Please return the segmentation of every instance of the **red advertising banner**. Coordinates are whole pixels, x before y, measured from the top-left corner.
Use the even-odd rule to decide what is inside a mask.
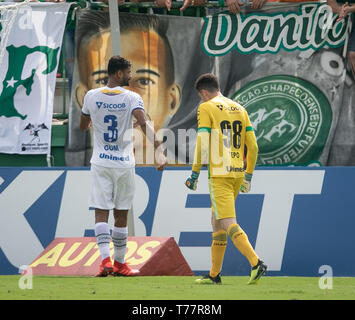
[[[50,244],[31,264],[33,275],[56,275],[79,276],[94,276],[98,272],[101,261],[100,254],[94,237],[76,237],[72,238],[56,238]],[[127,246],[127,252],[124,260],[133,268],[139,270],[141,276],[170,275],[179,275],[190,276],[194,274],[182,254],[173,237],[128,237]],[[113,254],[113,245],[111,242],[111,258]]]

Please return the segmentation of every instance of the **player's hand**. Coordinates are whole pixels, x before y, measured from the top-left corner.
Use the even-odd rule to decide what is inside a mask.
[[[190,189],[195,191],[197,187],[198,180],[199,174],[199,172],[192,171],[192,173],[190,177],[186,179],[185,185]]]
[[[166,165],[167,165],[167,161],[165,159],[165,162],[158,164],[157,169],[159,171],[163,171]]]
[[[156,151],[156,160],[158,167],[157,165],[157,170],[162,171],[167,164],[167,160],[165,154],[164,155],[164,151],[160,146]]]
[[[252,174],[250,174],[246,172],[245,171],[245,176],[243,181],[240,187],[240,191],[243,193],[248,193],[250,191],[251,185]]]

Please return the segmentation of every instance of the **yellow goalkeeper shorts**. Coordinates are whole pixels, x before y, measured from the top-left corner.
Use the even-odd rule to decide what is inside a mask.
[[[235,201],[237,197],[243,178],[228,178],[216,177],[212,177],[208,180],[209,182],[209,189],[210,193],[211,203],[212,210],[215,216],[216,220],[227,218],[231,218],[236,217],[235,208]]]

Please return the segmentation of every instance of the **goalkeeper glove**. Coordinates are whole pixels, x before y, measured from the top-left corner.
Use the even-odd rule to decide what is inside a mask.
[[[190,189],[195,191],[197,187],[198,178],[199,176],[199,172],[192,171],[192,173],[190,177],[186,179],[185,185]]]
[[[250,190],[251,184],[252,174],[250,174],[246,172],[245,171],[245,176],[243,181],[240,187],[240,191],[243,193],[248,193]]]

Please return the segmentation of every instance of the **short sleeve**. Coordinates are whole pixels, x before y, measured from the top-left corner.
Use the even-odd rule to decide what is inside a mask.
[[[131,99],[131,109],[132,113],[135,109],[140,109],[144,110],[144,105],[143,100],[141,96],[137,94],[134,94]]]
[[[206,104],[202,103],[199,107],[197,112],[198,130],[199,132],[204,131],[210,132],[211,130],[211,121],[209,113],[208,113]]]

